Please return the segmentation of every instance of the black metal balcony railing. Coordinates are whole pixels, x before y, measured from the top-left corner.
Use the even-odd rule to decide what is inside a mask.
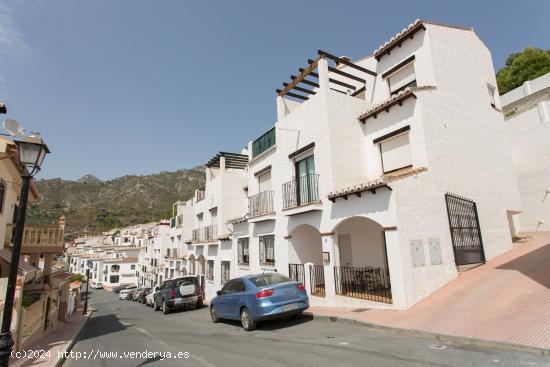
[[[392,300],[391,285],[389,273],[388,269],[367,267],[360,268],[352,267],[334,267],[334,273],[336,293],[338,295],[392,304]]]
[[[319,175],[317,174],[308,174],[283,184],[282,190],[283,194],[283,209],[287,209],[319,201],[318,187]]]
[[[258,194],[249,197],[249,217],[256,217],[262,215],[273,213],[273,191],[269,190],[270,191],[264,191]]]
[[[192,234],[192,242],[198,243],[201,242],[211,242],[217,240],[218,236],[217,231],[217,226],[215,225],[212,225],[204,227],[201,228],[193,229]]]

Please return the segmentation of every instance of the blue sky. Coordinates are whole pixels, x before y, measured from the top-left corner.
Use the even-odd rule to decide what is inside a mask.
[[[129,174],[146,174],[191,167],[204,163],[218,151],[240,151],[245,144],[267,130],[275,121],[275,90],[321,49],[337,54],[357,58],[369,55],[377,47],[417,18],[473,27],[491,50],[496,69],[502,66],[507,56],[528,46],[550,49],[550,2],[546,1],[394,1],[386,2],[348,1],[106,1],[0,1],[0,99],[7,102],[10,117],[18,120],[29,130],[41,131],[52,151],[39,177],[75,179],[89,173],[107,179]]]

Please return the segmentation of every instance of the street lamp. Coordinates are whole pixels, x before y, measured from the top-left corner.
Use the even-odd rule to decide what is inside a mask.
[[[23,235],[30,183],[32,177],[40,171],[42,163],[46,154],[50,153],[48,148],[41,138],[39,133],[33,132],[31,136],[23,137],[18,140],[14,140],[17,147],[18,159],[22,184],[19,203],[19,212],[15,226],[15,231],[13,239],[12,253],[5,299],[5,302],[0,335],[0,366],[7,367],[10,358],[12,347],[14,343],[12,337],[10,328],[11,326],[12,314],[17,278],[18,267],[20,256]]]

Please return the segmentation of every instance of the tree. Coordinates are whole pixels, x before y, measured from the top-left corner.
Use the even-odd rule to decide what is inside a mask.
[[[501,95],[515,88],[520,86],[526,81],[531,80],[550,72],[550,50],[544,50],[532,47],[528,47],[519,53],[514,53],[509,56],[506,61],[505,66],[500,69],[497,74],[497,80],[499,91]]]

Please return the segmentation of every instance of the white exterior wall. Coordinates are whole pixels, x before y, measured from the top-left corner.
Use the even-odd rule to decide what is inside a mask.
[[[539,102],[526,111],[513,114],[505,121],[506,129],[512,152],[513,167],[517,178],[523,209],[518,219],[519,224],[517,229],[525,232],[550,230],[550,97],[550,73],[526,83],[521,87],[507,93],[501,97],[502,102],[521,104],[523,97],[529,96],[538,91],[546,90],[546,96]]]

